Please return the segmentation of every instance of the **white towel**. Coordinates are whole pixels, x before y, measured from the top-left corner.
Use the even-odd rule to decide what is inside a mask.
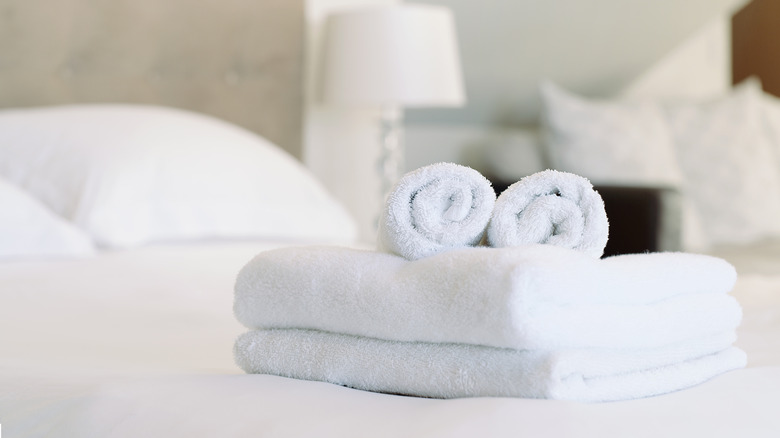
[[[708,256],[683,253],[632,254],[598,260],[578,251],[547,245],[532,245],[510,248],[477,247],[449,251],[413,262],[390,254],[335,247],[291,247],[264,252],[255,257],[239,273],[235,288],[234,315],[248,328],[306,328],[392,340],[460,343],[522,349],[581,348],[585,347],[638,348],[668,345],[737,327],[742,316],[739,304],[728,294],[736,280],[735,268],[723,260]]]
[[[546,170],[526,177],[513,184],[498,197],[487,231],[487,242],[492,247],[506,247],[534,243],[549,244],[579,250],[596,258],[601,257],[608,239],[608,222],[602,198],[594,189],[587,179],[574,174],[552,170]]]
[[[496,196],[489,181],[474,169],[451,163],[439,163],[420,168],[404,175],[391,191],[379,222],[378,239],[378,248],[412,260],[429,256],[450,249],[477,245],[482,240],[491,215]]]
[[[746,358],[744,352],[730,346],[735,338],[734,332],[718,334],[686,343],[657,349],[616,351],[582,350],[548,352],[542,351],[523,351],[455,344],[404,343],[307,330],[284,330],[252,331],[239,337],[234,348],[236,363],[246,372],[278,375],[300,379],[322,381],[370,391],[440,398],[499,396],[560,399],[592,402],[622,400],[662,394],[696,385],[724,372],[746,366]]]

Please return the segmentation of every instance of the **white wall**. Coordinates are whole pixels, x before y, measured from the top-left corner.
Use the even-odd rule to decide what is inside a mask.
[[[723,15],[706,24],[692,36],[679,45],[626,86],[620,97],[631,99],[661,99],[665,100],[688,99],[702,99],[724,94],[731,86],[731,36],[730,15]]]
[[[730,44],[730,15],[726,14],[717,17],[704,25],[621,89],[617,90],[608,97],[628,99],[661,99],[668,100],[709,98],[723,93],[731,87]],[[532,124],[512,126],[504,126],[485,123],[463,123],[455,124],[418,122],[407,126],[407,168],[414,168],[437,161],[454,160],[486,172],[495,171],[491,168],[491,159],[484,155],[504,150],[509,143],[519,144],[530,152],[530,147],[520,141],[527,137],[517,132],[534,128]],[[530,153],[520,165],[539,163],[537,158]],[[525,168],[517,174],[529,171]],[[516,154],[514,160],[521,160]]]
[[[412,110],[407,113],[408,124],[472,124],[514,126],[536,122],[540,101],[536,90],[540,79],[551,79],[571,90],[593,96],[614,96],[677,46],[713,20],[729,14],[747,0],[437,0],[413,0],[417,2],[444,5],[453,10],[459,35],[468,103],[461,109]]]

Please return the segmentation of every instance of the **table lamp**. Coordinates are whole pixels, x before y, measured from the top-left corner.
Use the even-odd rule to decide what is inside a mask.
[[[416,4],[398,4],[355,8],[331,14],[326,21],[321,91],[323,101],[331,104],[381,108],[380,151],[379,169],[382,177],[382,200],[401,176],[403,160],[403,107],[436,107],[461,106],[465,100],[453,15],[449,9],[439,6]]]

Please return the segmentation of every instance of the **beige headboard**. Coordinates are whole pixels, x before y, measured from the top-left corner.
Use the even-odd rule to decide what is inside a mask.
[[[22,107],[69,103],[116,102],[158,104],[193,110],[217,116],[259,133],[299,158],[301,154],[302,81],[304,17],[303,0],[3,0],[0,4],[0,107]]]

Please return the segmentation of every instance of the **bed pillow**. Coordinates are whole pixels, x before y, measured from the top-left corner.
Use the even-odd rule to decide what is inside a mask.
[[[766,134],[771,142],[773,151],[778,159],[778,165],[780,168],[780,98],[777,97],[768,93],[761,93],[762,98],[761,103],[763,115],[763,121]]]
[[[82,256],[94,254],[94,247],[88,236],[78,229],[52,213],[38,201],[21,190],[0,178],[0,237],[0,260],[20,258],[55,257],[70,256]]]
[[[759,83],[751,81],[737,87],[731,94],[712,102],[671,105],[667,110],[669,122],[685,177],[685,190],[697,209],[708,239],[714,244],[739,244],[748,243],[764,237],[780,235],[780,167],[770,139],[763,124],[762,95]]]
[[[675,152],[672,137],[665,119],[663,110],[656,104],[649,102],[624,102],[586,99],[569,92],[550,82],[544,82],[540,87],[542,102],[542,127],[550,162],[554,168],[582,175],[597,184],[680,186],[682,176]]]
[[[87,231],[100,246],[111,248],[124,248],[160,241],[212,238],[248,238],[342,240],[354,238],[356,231],[354,221],[299,162],[260,136],[226,122],[204,115],[164,107],[125,105],[79,105],[0,111],[0,174],[35,196],[53,211]]]

